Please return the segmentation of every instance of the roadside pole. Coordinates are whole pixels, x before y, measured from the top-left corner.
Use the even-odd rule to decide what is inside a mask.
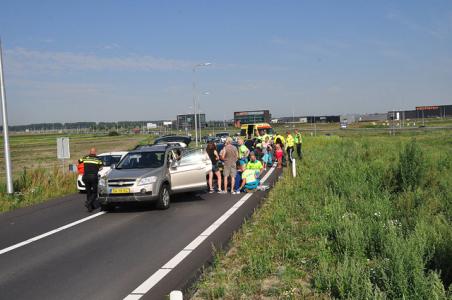
[[[13,194],[14,192],[12,177],[12,166],[11,162],[9,140],[8,127],[7,112],[6,97],[4,81],[3,70],[3,58],[2,54],[1,39],[0,42],[0,85],[2,110],[3,124],[4,151],[5,163],[6,174],[6,178],[7,194]]]
[[[197,121],[196,96],[197,98],[196,81],[196,66],[194,66],[192,70],[193,74],[193,104],[194,116],[195,142],[197,148],[198,146],[198,136]]]

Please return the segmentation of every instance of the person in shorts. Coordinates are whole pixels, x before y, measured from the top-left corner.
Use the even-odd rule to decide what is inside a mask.
[[[277,162],[277,168],[280,169],[282,168],[283,155],[283,151],[281,145],[277,143],[275,147],[275,158]]]
[[[232,138],[228,137],[226,141],[225,146],[222,150],[220,156],[224,163],[223,175],[224,179],[223,193],[227,193],[228,182],[228,178],[231,177],[231,194],[238,194],[234,189],[235,183],[235,178],[237,170],[236,167],[236,163],[238,159],[238,152],[236,147],[232,145]]]
[[[220,193],[222,192],[221,187],[221,173],[219,167],[219,160],[220,158],[215,143],[212,141],[207,144],[206,151],[210,159],[212,164],[212,168],[209,172],[208,179],[209,189],[209,193],[213,193],[214,192],[213,183],[213,175],[215,174],[217,179],[218,191]]]
[[[270,140],[269,136],[266,136],[263,143],[262,144],[262,150],[263,154],[262,161],[264,170],[265,170],[267,169],[267,165],[271,165],[272,163],[271,155],[272,151],[272,146],[271,148]]]

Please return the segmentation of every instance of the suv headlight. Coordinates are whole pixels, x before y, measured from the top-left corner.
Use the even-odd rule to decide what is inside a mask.
[[[139,186],[151,184],[157,181],[157,177],[155,176],[152,176],[148,177],[144,177],[138,180],[138,181],[137,185]]]
[[[102,178],[100,178],[98,183],[99,187],[105,187],[107,184],[107,182],[106,178],[100,177]]]

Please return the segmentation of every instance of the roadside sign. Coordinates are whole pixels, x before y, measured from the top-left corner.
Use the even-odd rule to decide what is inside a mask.
[[[70,159],[70,153],[69,138],[67,137],[60,137],[62,138],[57,138],[57,158],[60,159]]]
[[[156,129],[157,128],[157,124],[153,123],[147,123],[147,129]]]

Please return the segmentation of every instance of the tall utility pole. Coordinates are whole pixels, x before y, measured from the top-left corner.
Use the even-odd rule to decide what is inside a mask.
[[[12,175],[12,166],[11,162],[9,142],[8,127],[7,112],[6,97],[4,81],[3,70],[3,59],[2,54],[1,39],[0,42],[0,89],[2,110],[3,124],[4,149],[4,153],[6,173],[6,178],[7,194],[13,194],[14,190],[13,188]]]
[[[194,65],[192,69],[193,73],[193,100],[194,114],[195,132],[195,136],[196,148],[198,145],[198,125],[197,106],[197,99],[198,95],[196,85],[196,68],[209,66],[212,64],[209,62],[205,62],[207,63],[202,63]]]

